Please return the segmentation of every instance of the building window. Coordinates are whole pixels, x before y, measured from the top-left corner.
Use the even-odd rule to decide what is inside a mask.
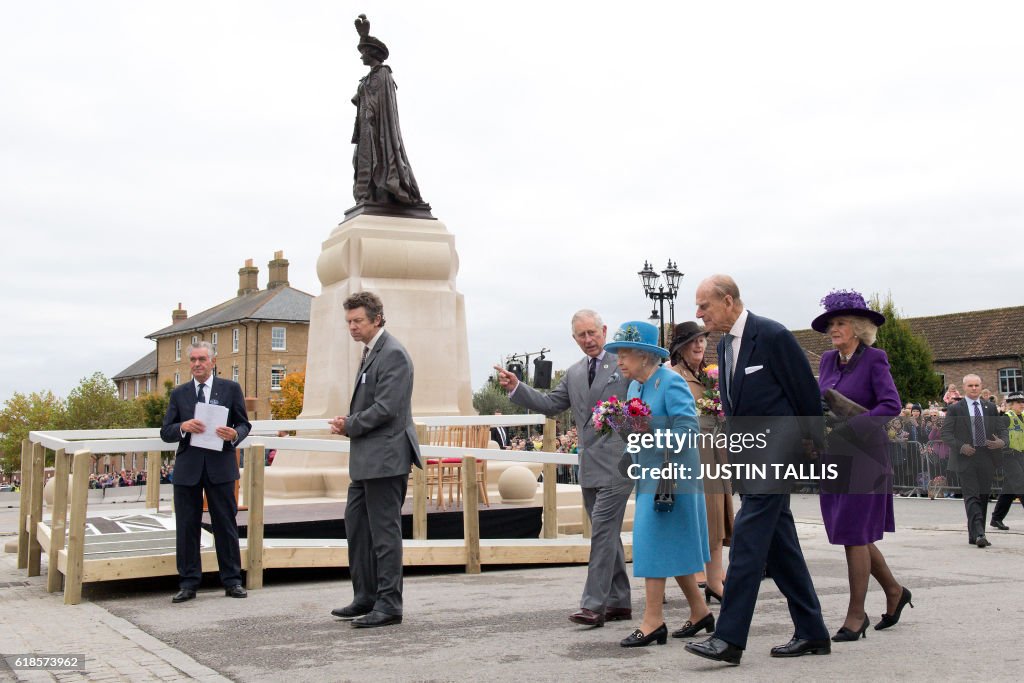
[[[177,338],[175,342],[175,361],[180,361],[181,359],[182,342],[181,338]]]
[[[1024,377],[1020,368],[1003,368],[998,371],[999,383],[999,392],[1004,396],[1010,393],[1024,391]]]
[[[174,374],[174,385],[176,386],[181,383],[180,382],[180,376],[179,372],[176,371]]]
[[[146,382],[146,393],[150,393],[152,390],[152,379],[151,377],[147,377]]]
[[[282,351],[286,350],[286,328],[282,327],[272,327],[271,349],[277,351]]]
[[[191,338],[191,344],[193,347],[198,343],[199,339],[197,335],[193,335]]]
[[[217,353],[218,341],[218,332],[213,332],[211,336],[211,340],[212,352],[215,357]]]
[[[136,379],[134,385],[135,383],[134,390],[134,397],[138,399],[140,392],[140,380]]]
[[[232,368],[231,380],[237,383],[239,378],[239,369],[238,365],[233,365]]]
[[[281,365],[274,365],[271,369],[271,391],[279,391],[281,388],[281,383],[285,375],[285,366]]]
[[[124,400],[128,399],[128,382],[127,380],[122,383],[122,399]]]
[[[239,328],[234,328],[232,332],[232,352],[236,354],[239,350]]]

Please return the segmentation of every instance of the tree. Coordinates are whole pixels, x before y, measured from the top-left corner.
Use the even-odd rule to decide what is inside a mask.
[[[871,300],[870,306],[884,315],[887,322],[879,328],[875,346],[887,352],[891,368],[891,372],[902,402],[912,401],[926,406],[929,401],[941,398],[943,387],[942,377],[934,371],[932,352],[924,340],[912,332],[908,324],[902,319],[892,299],[891,294],[887,294],[884,300],[876,293]]]
[[[17,392],[5,402],[0,415],[0,467],[6,474],[20,469],[21,441],[27,437],[30,431],[49,430],[60,428],[64,424],[65,414],[64,401],[49,391],[26,395]]]
[[[146,422],[146,415],[138,402],[121,400],[118,395],[117,386],[100,371],[81,380],[78,386],[73,389],[67,398],[64,429],[109,429],[142,427]]]
[[[277,420],[288,420],[297,418],[303,409],[305,371],[286,374],[282,381],[278,397],[270,401],[271,417]]]
[[[136,399],[140,409],[143,413],[145,426],[151,428],[158,428],[162,426],[169,402],[171,392],[173,389],[173,382],[167,379],[164,383],[164,389],[163,393],[152,392],[143,395]]]
[[[506,415],[527,413],[526,409],[514,403],[510,400],[506,391],[491,377],[484,386],[473,395],[473,405],[480,415],[493,415],[497,410]],[[561,430],[566,430],[573,425],[572,409],[568,409],[554,416]],[[564,370],[556,370],[552,378],[552,390],[563,380],[566,374]],[[551,390],[537,389],[543,393],[547,393]]]

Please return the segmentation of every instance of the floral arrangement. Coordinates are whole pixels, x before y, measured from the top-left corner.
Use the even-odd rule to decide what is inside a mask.
[[[698,379],[704,387],[705,391],[703,395],[695,399],[699,415],[710,415],[718,417],[724,416],[724,412],[722,408],[721,401],[718,378],[719,378],[719,367],[713,364],[706,367],[703,371],[699,373]]]
[[[863,295],[854,290],[833,290],[819,301],[827,311],[850,309],[867,309],[868,307]]]
[[[595,430],[600,434],[610,434],[623,431],[632,433],[646,431],[648,419],[651,414],[650,407],[640,399],[635,397],[623,403],[614,395],[605,401],[598,401],[593,410],[593,421]]]

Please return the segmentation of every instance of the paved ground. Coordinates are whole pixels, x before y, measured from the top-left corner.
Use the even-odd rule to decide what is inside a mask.
[[[573,626],[565,618],[575,607],[586,570],[582,567],[488,570],[476,577],[457,572],[410,572],[405,581],[406,619],[402,626],[360,631],[330,617],[330,608],[347,603],[351,590],[342,572],[269,572],[267,586],[243,601],[225,598],[213,580],[205,584],[197,600],[180,606],[169,603],[175,587],[172,578],[88,585],[82,606],[64,607],[58,595],[45,594],[42,579],[28,579],[14,568],[13,555],[0,556],[0,649],[4,654],[78,652],[88,655],[87,672],[54,675],[0,670],[0,679],[17,675],[23,680],[112,680],[183,679],[261,681],[416,680],[674,680],[693,673],[710,673],[725,680],[868,679],[906,679],[999,680],[1016,678],[1024,658],[1012,639],[1024,615],[1024,591],[1018,582],[1024,555],[1024,515],[1018,506],[1008,517],[1011,532],[990,532],[993,547],[983,550],[967,545],[961,501],[895,500],[900,529],[881,546],[898,577],[913,590],[916,609],[908,609],[898,627],[880,633],[869,629],[867,640],[836,645],[831,656],[778,660],[768,657],[769,647],[789,640],[792,629],[784,601],[771,581],[764,583],[747,650],[741,667],[728,669],[684,653],[680,640],[633,651],[616,645],[633,627],[623,622],[592,630]],[[842,550],[828,545],[817,515],[816,497],[794,497],[801,540],[831,629],[840,626],[846,606],[846,570]],[[666,608],[669,629],[679,627],[686,617],[682,598],[675,592]],[[868,598],[872,623],[884,609],[884,598],[875,586]],[[12,532],[11,515],[0,509],[0,534]],[[641,608],[642,581],[636,580],[634,606]]]

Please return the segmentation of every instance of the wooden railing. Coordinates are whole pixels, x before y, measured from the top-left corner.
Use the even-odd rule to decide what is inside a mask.
[[[55,592],[61,589],[60,555],[63,550],[66,558],[64,574],[64,604],[79,604],[82,593],[89,476],[94,454],[146,451],[147,479],[146,508],[159,510],[159,470],[162,452],[176,449],[177,444],[160,441],[157,430],[97,430],[66,432],[32,432],[22,445],[22,481],[18,541],[18,568],[27,569],[29,577],[40,575],[42,547],[38,534],[49,533],[47,591]],[[465,556],[466,573],[481,572],[477,469],[479,460],[495,460],[543,463],[543,539],[557,539],[556,466],[578,464],[577,455],[554,452],[555,421],[535,415],[514,416],[426,417],[416,419],[423,458],[461,457]],[[264,564],[264,489],[265,452],[267,448],[341,453],[350,451],[348,440],[276,437],[277,431],[326,431],[324,420],[270,420],[254,422],[251,435],[238,446],[248,450],[243,476],[243,495],[248,507],[246,584],[249,589],[262,588]],[[541,451],[515,451],[480,448],[479,444],[431,446],[428,429],[449,426],[517,426],[539,424],[544,421],[543,444]],[[427,495],[425,471],[414,467],[411,475],[413,491],[413,539],[425,540],[427,528]],[[45,449],[54,450],[55,466],[54,500],[49,528],[42,522]],[[589,537],[589,525],[584,512],[585,536]],[[477,430],[463,430],[468,436]]]

